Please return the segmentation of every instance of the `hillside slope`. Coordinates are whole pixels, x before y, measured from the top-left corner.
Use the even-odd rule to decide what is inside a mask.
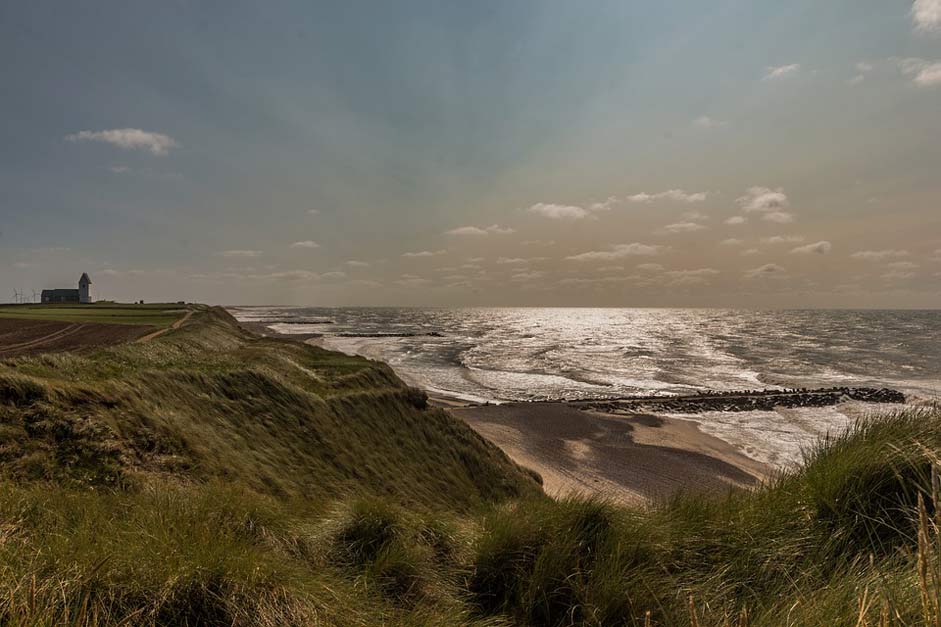
[[[222,308],[200,310],[183,327],[147,343],[130,343],[85,355],[57,354],[0,361],[0,470],[16,480],[54,480],[67,485],[127,487],[156,476],[187,481],[225,480],[264,494],[285,497],[334,497],[354,494],[390,497],[397,503],[464,509],[477,503],[536,493],[535,480],[466,426],[439,410],[426,408],[423,393],[405,386],[386,365],[291,342],[257,336],[241,329]]]

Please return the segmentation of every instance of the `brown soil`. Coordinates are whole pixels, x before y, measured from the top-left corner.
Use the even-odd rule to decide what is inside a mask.
[[[0,358],[4,358],[48,352],[89,350],[133,340],[152,331],[154,327],[147,325],[134,325],[99,323],[82,323],[21,319],[0,319]]]
[[[708,491],[725,490],[732,486],[752,486],[769,473],[768,468],[744,455],[724,441],[700,432],[696,422],[641,414],[632,416],[614,415],[584,411],[563,403],[549,404],[523,403],[449,409],[454,415],[464,420],[482,435],[501,447],[515,461],[540,473],[543,478],[545,490],[551,497],[575,493],[594,494],[619,501],[641,503],[680,491]]]

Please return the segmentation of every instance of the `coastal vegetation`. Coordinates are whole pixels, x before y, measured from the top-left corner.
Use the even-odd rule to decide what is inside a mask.
[[[460,421],[428,405],[423,392],[407,387],[383,364],[244,331],[221,309],[199,308],[186,324],[146,343],[129,343],[84,353],[47,353],[0,360],[0,625],[523,625],[559,627],[569,625],[941,625],[941,410],[923,407],[866,422],[809,450],[803,467],[774,476],[756,489],[680,495],[642,507],[628,507],[589,498],[550,499],[541,493],[538,476],[519,467]]]

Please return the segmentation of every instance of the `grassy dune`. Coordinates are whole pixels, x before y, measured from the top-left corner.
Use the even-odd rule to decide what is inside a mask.
[[[422,394],[405,387],[384,365],[240,332],[223,312],[210,311],[149,344],[115,347],[90,356],[58,355],[0,361],[0,625],[172,624],[176,625],[941,625],[940,509],[941,412],[929,409],[884,417],[817,448],[800,471],[780,476],[754,492],[681,496],[645,509],[628,509],[586,499],[554,501],[541,496],[535,480],[449,415],[425,407]]]

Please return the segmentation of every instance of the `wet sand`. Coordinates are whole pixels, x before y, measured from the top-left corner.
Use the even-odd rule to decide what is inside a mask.
[[[516,462],[541,473],[547,495],[557,497],[577,493],[597,495],[617,501],[640,504],[681,491],[723,491],[731,486],[744,487],[754,486],[771,471],[769,467],[746,456],[724,441],[701,432],[695,421],[640,414],[627,416],[585,411],[564,403],[512,403],[503,405],[448,407],[449,411],[499,447]]]

